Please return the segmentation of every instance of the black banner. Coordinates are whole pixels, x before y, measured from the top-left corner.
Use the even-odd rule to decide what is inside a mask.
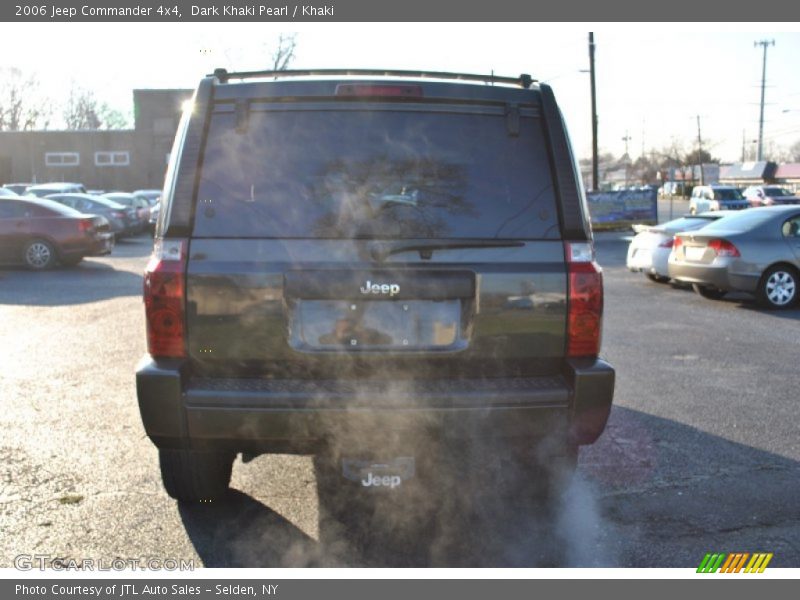
[[[283,0],[173,0],[124,2],[120,0],[57,0],[53,2],[19,0],[0,5],[0,20],[23,22],[108,22],[112,21],[179,22],[375,22],[379,21],[456,22],[553,22],[620,22],[663,21],[681,23],[688,22],[789,22],[800,19],[800,3],[788,3],[783,0],[763,0],[756,5],[704,0],[672,0],[668,2],[642,2],[638,0],[607,0],[603,2],[588,0],[569,0],[557,2],[522,2],[514,0],[432,2],[424,0],[311,0],[302,3]]]
[[[733,599],[751,597],[757,592],[768,597],[790,597],[789,591],[794,582],[790,580],[764,579],[742,581],[741,577],[720,578],[712,583],[709,574],[695,579],[650,580],[646,579],[616,580],[493,579],[489,580],[342,579],[280,580],[276,579],[227,581],[210,579],[188,580],[78,580],[74,579],[54,580],[3,581],[0,585],[0,594],[4,599],[67,600],[144,600],[205,600],[224,598],[245,598],[290,600],[356,598],[378,598],[382,600],[420,600],[428,598],[457,598],[461,600],[483,600],[487,598],[524,599],[540,597],[594,598],[612,594],[629,598],[646,596],[650,600],[669,599],[703,592]]]

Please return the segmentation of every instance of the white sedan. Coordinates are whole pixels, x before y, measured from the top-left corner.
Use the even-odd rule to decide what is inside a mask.
[[[681,232],[697,230],[726,215],[737,211],[708,211],[695,215],[688,215],[668,222],[653,226],[637,224],[632,226],[636,234],[629,245],[627,256],[627,268],[631,271],[645,273],[651,280],[662,283],[669,281],[668,270],[668,258],[674,242],[674,235]]]

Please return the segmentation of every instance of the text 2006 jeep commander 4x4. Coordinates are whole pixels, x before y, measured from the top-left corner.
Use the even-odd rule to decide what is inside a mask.
[[[421,433],[459,448],[491,438],[509,440],[508,448],[530,450],[531,460],[546,465],[558,457],[575,458],[578,445],[593,443],[605,427],[613,396],[614,370],[599,357],[603,300],[602,275],[595,261],[587,207],[562,117],[550,88],[531,79],[457,74],[347,70],[229,73],[221,69],[202,80],[178,130],[167,174],[154,251],[143,280],[149,354],[137,368],[138,400],[146,432],[159,449],[162,478],[168,494],[184,502],[218,498],[227,490],[236,453],[315,453],[332,442],[351,442],[364,453],[340,464],[342,480],[356,486],[395,487],[412,475],[423,451],[417,441]]]

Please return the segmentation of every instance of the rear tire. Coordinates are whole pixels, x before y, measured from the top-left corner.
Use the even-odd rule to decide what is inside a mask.
[[[695,292],[704,298],[712,300],[718,300],[724,297],[727,292],[713,287],[697,284],[692,284],[692,287]]]
[[[660,275],[651,273],[646,273],[647,278],[656,283],[660,283],[661,284],[670,282],[670,278],[665,276]]]
[[[228,491],[235,454],[219,452],[208,452],[189,450],[159,449],[159,458],[162,480],[165,489],[171,497],[181,502],[191,503],[208,502],[221,499]]]
[[[787,309],[797,304],[798,296],[798,286],[800,279],[796,270],[788,266],[778,265],[767,270],[761,278],[757,291],[757,299],[760,305],[768,309],[777,310]]]
[[[27,242],[23,249],[22,257],[24,262],[27,267],[33,270],[46,270],[52,268],[56,261],[56,253],[52,244],[46,240],[38,239],[34,239]]]

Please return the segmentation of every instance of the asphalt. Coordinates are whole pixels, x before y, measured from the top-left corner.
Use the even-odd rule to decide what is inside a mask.
[[[150,250],[147,238],[120,242],[112,256],[86,260],[76,268],[40,273],[0,269],[0,426],[4,432],[0,444],[0,567],[12,566],[17,555],[44,554],[53,559],[173,558],[193,560],[197,566],[555,566],[696,567],[706,552],[774,552],[772,566],[800,567],[800,440],[797,416],[800,310],[767,313],[743,295],[710,302],[687,290],[654,283],[625,269],[626,231],[598,234],[595,246],[606,277],[606,307],[603,354],[617,369],[615,404],[607,430],[596,444],[581,451],[577,476],[560,500],[549,507],[519,498],[501,498],[491,489],[449,489],[433,504],[429,494],[403,497],[388,508],[387,527],[352,510],[352,522],[344,528],[319,515],[328,487],[311,457],[262,456],[247,464],[236,461],[229,501],[210,506],[180,507],[161,490],[156,451],[141,429],[132,370],[145,351],[141,273]],[[433,507],[425,528],[400,518],[416,501]]]

